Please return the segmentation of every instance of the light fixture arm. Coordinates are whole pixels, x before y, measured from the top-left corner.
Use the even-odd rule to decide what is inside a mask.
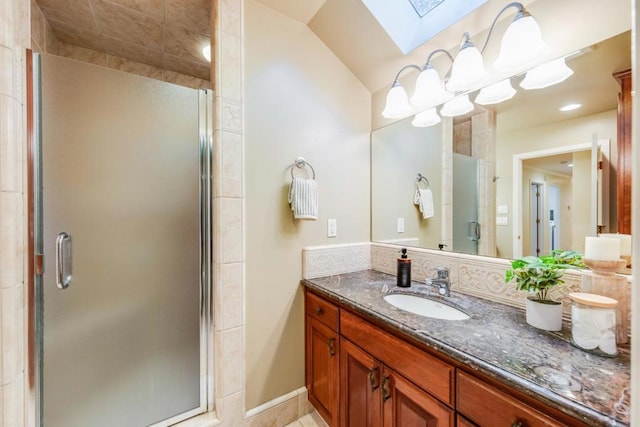
[[[500,16],[509,8],[514,7],[518,9],[518,13],[514,19],[514,21],[521,18],[521,17],[530,16],[529,12],[525,8],[523,4],[519,2],[511,2],[502,8],[501,10],[494,19],[490,27],[487,37],[483,46],[480,52],[484,54],[493,31],[496,24]]]
[[[444,53],[450,59],[452,63],[454,62],[454,58],[453,57],[447,50],[441,48],[433,50],[430,54],[429,54],[425,63],[422,69],[423,70],[424,70],[431,66],[430,63],[431,59],[435,53]]]
[[[418,71],[422,71],[422,69],[418,66],[413,64],[409,64],[401,68],[397,73],[394,79],[392,86],[393,87],[397,85],[399,85],[399,78],[401,73],[405,70],[410,68],[414,68],[418,70]]]

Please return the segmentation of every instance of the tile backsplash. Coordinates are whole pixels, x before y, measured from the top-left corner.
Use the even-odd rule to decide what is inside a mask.
[[[436,268],[449,267],[452,289],[459,292],[517,307],[524,308],[527,293],[516,289],[515,283],[504,283],[504,271],[510,267],[510,260],[488,257],[467,255],[444,251],[416,248],[408,248],[408,255],[412,260],[412,278],[415,282],[436,276]],[[308,279],[369,269],[396,275],[396,261],[399,255],[399,246],[381,243],[356,243],[344,245],[309,247],[303,249],[303,278]],[[563,302],[565,318],[570,316],[569,293],[583,291],[583,283],[588,283],[591,273],[587,271],[569,271],[565,273],[563,278],[565,283],[552,289],[550,296],[554,299]]]

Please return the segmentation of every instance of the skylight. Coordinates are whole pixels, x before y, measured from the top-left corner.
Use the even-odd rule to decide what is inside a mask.
[[[488,1],[489,0],[407,0],[403,1],[397,0],[361,0],[367,7],[404,55],[407,54]]]
[[[409,1],[420,18],[424,17],[428,13],[433,9],[445,0],[409,0]]]

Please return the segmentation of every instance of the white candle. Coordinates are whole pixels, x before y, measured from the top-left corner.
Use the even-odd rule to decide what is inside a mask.
[[[630,256],[631,252],[632,242],[631,235],[627,234],[612,234],[602,233],[599,237],[610,238],[616,238],[620,240],[621,247],[620,248],[620,254],[623,256]]]
[[[607,261],[618,261],[620,258],[620,239],[599,237],[585,237],[585,252],[584,259]]]

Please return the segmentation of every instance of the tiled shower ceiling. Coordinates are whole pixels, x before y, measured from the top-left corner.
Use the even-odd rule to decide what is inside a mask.
[[[134,61],[196,77],[206,80],[210,80],[209,63],[202,57],[201,49],[210,42],[210,0],[36,0],[58,39],[63,42],[125,58]]]

